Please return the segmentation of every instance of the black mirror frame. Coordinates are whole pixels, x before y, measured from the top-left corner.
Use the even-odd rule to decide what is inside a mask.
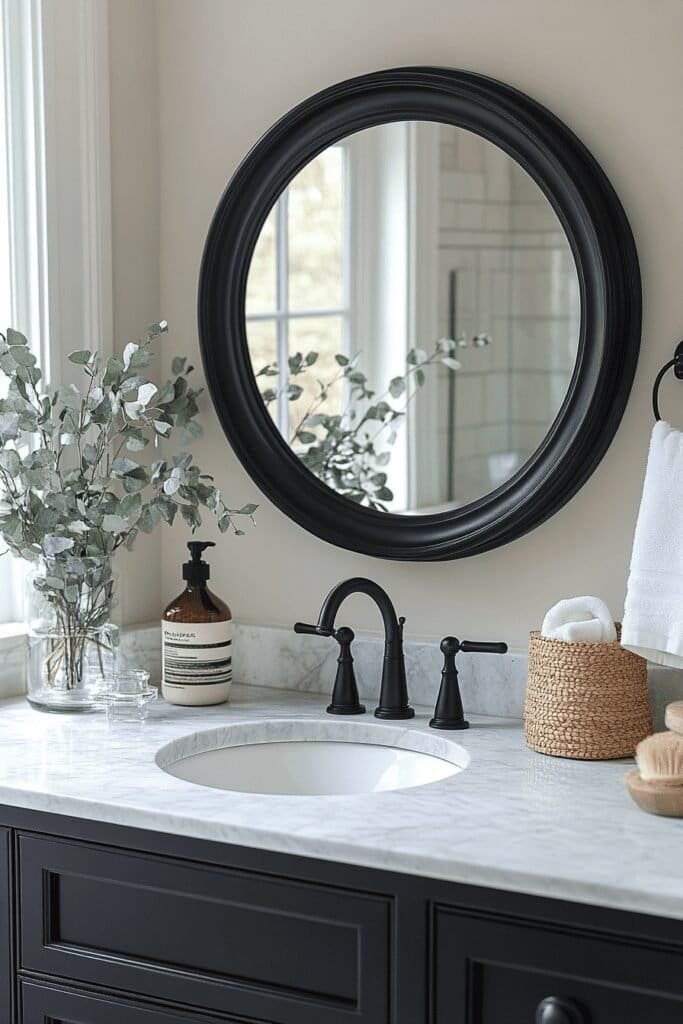
[[[411,561],[445,560],[477,554],[517,539],[557,512],[588,479],[607,450],[625,410],[637,364],[641,324],[641,284],[635,243],[624,210],[600,166],[576,136],[546,108],[509,86],[471,72],[419,67],[381,71],[336,84],[298,105],[274,125],[244,159],[221,198],[209,230],[200,271],[198,306],[200,343],[207,381],[220,422],[235,452],[256,484],[284,513],[314,535],[338,546],[377,557]],[[581,327],[576,367],[562,408],[538,450],[509,481],[470,505],[435,515],[400,515],[368,509],[341,497],[313,476],[289,449],[264,406],[251,369],[244,314],[247,276],[254,248],[265,219],[284,187],[312,158],[340,138],[373,125],[398,120],[430,120],[454,124],[473,131],[501,147],[532,176],[552,204],[566,232],[576,263],[581,295]]]

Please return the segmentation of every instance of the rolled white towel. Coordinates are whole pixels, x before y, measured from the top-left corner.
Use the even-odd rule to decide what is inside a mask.
[[[603,601],[595,597],[585,596],[561,600],[549,610],[544,618],[541,631],[542,636],[572,642],[616,642],[616,630],[608,608]]]

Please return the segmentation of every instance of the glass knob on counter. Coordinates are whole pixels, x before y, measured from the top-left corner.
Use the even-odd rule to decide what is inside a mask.
[[[128,719],[143,720],[146,716],[149,703],[157,698],[157,690],[150,685],[150,673],[145,670],[125,670],[115,674],[103,684],[100,696],[100,702],[105,707],[108,718],[113,720]]]

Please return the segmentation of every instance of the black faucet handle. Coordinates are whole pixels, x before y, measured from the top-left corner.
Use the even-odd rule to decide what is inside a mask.
[[[330,629],[326,629],[317,625],[309,624],[300,622],[296,622],[293,627],[294,632],[298,634],[316,635],[317,636],[329,637],[334,635],[334,630]]]
[[[459,685],[456,657],[459,651],[475,653],[506,653],[508,648],[505,642],[484,642],[462,641],[452,636],[447,636],[441,641],[440,649],[444,656],[444,662],[439,693],[435,709],[435,713],[429,724],[432,728],[455,730],[462,730],[468,728],[469,724],[465,719]]]
[[[463,648],[457,637],[447,636],[441,641],[440,649],[444,655],[444,662],[441,677],[441,683],[435,709],[434,717],[429,722],[430,727],[438,729],[451,730],[463,730],[469,728],[469,723],[465,720],[455,659],[458,652]]]
[[[365,706],[360,703],[353,665],[353,658],[351,652],[351,645],[355,635],[352,629],[348,627],[339,627],[333,634],[339,645],[338,667],[331,702],[327,709],[327,714],[342,715],[352,715],[365,713]]]
[[[464,640],[460,642],[459,649],[464,652],[479,653],[504,654],[508,652],[508,645],[503,642],[476,642]],[[455,639],[453,638],[445,638],[448,639]]]

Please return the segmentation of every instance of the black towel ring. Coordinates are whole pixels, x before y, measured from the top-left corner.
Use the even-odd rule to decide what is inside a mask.
[[[677,346],[675,351],[674,358],[670,360],[664,365],[655,378],[652,395],[652,405],[654,416],[656,421],[660,421],[661,418],[658,401],[658,393],[660,384],[662,379],[669,369],[673,366],[675,377],[679,380],[683,380],[683,340]]]

